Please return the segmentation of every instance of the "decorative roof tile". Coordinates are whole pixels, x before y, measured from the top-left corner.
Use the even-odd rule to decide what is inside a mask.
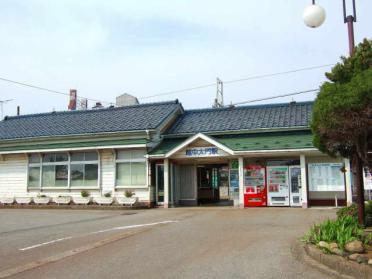
[[[313,102],[292,102],[283,104],[271,104],[250,106],[232,107],[213,109],[186,110],[179,118],[176,122],[167,132],[168,135],[180,135],[184,134],[207,133],[233,131],[244,131],[266,129],[296,128],[299,127],[309,127],[309,123],[311,118],[312,108]]]
[[[139,131],[155,129],[171,114],[182,108],[178,101],[142,104],[123,107],[108,108],[95,110],[85,110],[56,112],[6,117],[0,124],[0,140],[60,136],[118,132],[135,131]]]

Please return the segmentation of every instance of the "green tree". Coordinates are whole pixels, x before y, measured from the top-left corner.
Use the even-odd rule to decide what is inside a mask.
[[[332,68],[331,72],[325,74],[329,80],[322,85],[314,104],[311,127],[314,135],[314,145],[322,151],[334,157],[340,155],[350,159],[353,167],[354,179],[355,184],[358,190],[359,222],[364,224],[364,198],[363,175],[362,169],[365,165],[372,171],[372,162],[367,152],[371,148],[372,134],[372,41],[366,39],[355,48],[352,56],[347,58],[341,57],[342,61]]]

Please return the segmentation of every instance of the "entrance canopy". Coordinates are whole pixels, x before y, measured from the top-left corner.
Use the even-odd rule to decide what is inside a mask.
[[[308,131],[298,131],[294,132],[277,132],[254,134],[246,134],[220,135],[212,136],[201,133],[196,134],[188,138],[166,138],[155,148],[148,154],[149,158],[192,158],[215,157],[225,156],[250,155],[260,155],[265,154],[276,155],[280,155],[284,153],[299,152],[304,153],[318,151],[312,144],[312,134]]]

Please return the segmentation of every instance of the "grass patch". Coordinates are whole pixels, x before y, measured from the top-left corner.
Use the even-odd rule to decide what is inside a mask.
[[[340,249],[344,250],[345,244],[351,241],[356,240],[360,240],[364,242],[368,241],[366,235],[365,237],[363,228],[359,226],[358,221],[354,216],[347,215],[343,215],[335,220],[327,220],[320,224],[315,224],[305,236],[303,239],[305,242],[310,243],[317,245],[320,241],[324,241],[328,243],[334,242],[337,243]]]

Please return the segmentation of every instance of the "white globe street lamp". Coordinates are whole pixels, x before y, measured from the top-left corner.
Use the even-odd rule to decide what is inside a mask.
[[[320,26],[324,22],[326,17],[326,13],[324,9],[320,6],[315,4],[315,0],[312,0],[312,5],[305,8],[303,15],[303,19],[305,23],[308,27],[315,28]],[[351,56],[354,50],[354,28],[353,23],[356,22],[356,13],[355,0],[351,0],[352,2],[352,7],[353,15],[347,15],[346,0],[342,0],[343,2],[343,9],[344,23],[347,23],[348,30],[349,46],[349,52]]]
[[[305,8],[303,15],[303,19],[305,23],[308,27],[314,28],[318,27],[324,22],[326,17],[326,13],[324,9],[321,6],[314,4],[311,5]]]

